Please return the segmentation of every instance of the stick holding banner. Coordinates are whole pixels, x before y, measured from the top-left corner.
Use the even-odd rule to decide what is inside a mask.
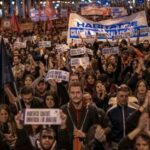
[[[4,40],[1,36],[0,43],[0,72],[1,76],[0,81],[0,88],[1,92],[4,92],[4,85],[9,84],[7,83],[12,83],[14,80],[12,72],[10,63],[7,53],[4,41]],[[2,100],[4,104],[5,102],[4,97]],[[1,94],[4,95],[4,93]]]

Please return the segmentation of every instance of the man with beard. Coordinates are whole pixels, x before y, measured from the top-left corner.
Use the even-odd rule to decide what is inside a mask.
[[[98,113],[95,107],[91,105],[84,105],[83,100],[83,93],[81,85],[79,82],[73,82],[75,83],[70,83],[69,88],[69,93],[70,99],[69,103],[66,104],[62,106],[62,110],[66,116],[66,121],[60,126],[61,131],[64,130],[64,132],[67,131],[70,140],[68,144],[69,145],[71,150],[73,149],[76,150],[80,150],[85,147],[84,146],[86,137],[86,135],[90,127],[95,124],[99,124],[98,119]],[[105,135],[105,130],[103,128],[104,132],[103,132]]]
[[[33,95],[33,91],[32,87],[28,87],[24,86],[21,91],[21,99],[19,104],[19,102],[18,100],[16,104],[12,104],[10,108],[13,113],[13,114],[17,114],[18,110],[29,108],[41,108],[42,106],[42,100],[34,96]]]

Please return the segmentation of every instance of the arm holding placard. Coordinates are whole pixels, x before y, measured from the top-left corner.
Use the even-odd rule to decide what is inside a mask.
[[[22,124],[21,121],[21,113],[19,113],[15,116],[15,120],[17,128],[17,137],[18,137],[16,142],[15,149],[16,150],[34,150],[34,149],[31,143],[27,133],[25,129],[24,129]]]

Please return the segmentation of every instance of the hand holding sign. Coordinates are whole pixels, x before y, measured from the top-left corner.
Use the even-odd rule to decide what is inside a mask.
[[[67,115],[61,110],[60,111],[61,124],[60,128],[62,129],[66,129],[67,128],[66,123],[67,119]]]
[[[23,127],[22,123],[21,122],[22,118],[21,120],[22,116],[22,113],[20,111],[15,117],[15,121],[18,129],[22,129]]]

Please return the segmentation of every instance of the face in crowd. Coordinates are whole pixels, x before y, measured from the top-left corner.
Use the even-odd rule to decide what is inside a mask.
[[[139,136],[136,140],[135,145],[136,150],[150,150],[150,138],[142,135],[143,136]]]
[[[127,105],[128,101],[129,94],[129,90],[127,86],[125,85],[123,85],[118,88],[117,97],[117,101],[118,105],[122,106]]]
[[[80,104],[82,100],[82,89],[80,85],[77,84],[79,83],[75,83],[71,85],[70,86],[69,91],[69,95],[72,103],[76,104]]]
[[[45,103],[48,108],[53,108],[55,106],[54,97],[52,95],[48,94],[45,99]]]
[[[9,117],[8,109],[6,105],[1,105],[0,108],[0,124],[6,123],[8,121]]]
[[[53,130],[51,129],[46,129],[42,130],[40,137],[40,146],[41,146],[43,150],[50,150],[52,147],[55,141],[55,134]]]
[[[70,83],[79,82],[79,79],[78,75],[71,75],[70,78]]]
[[[92,97],[90,93],[84,93],[83,96],[83,102],[86,107],[87,104],[91,104],[92,102]]]

